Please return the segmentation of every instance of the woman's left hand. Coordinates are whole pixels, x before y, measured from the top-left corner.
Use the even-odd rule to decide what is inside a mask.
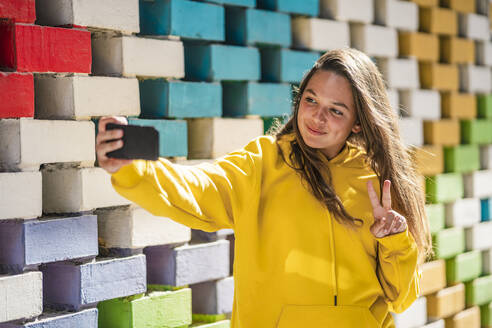
[[[380,238],[405,231],[407,227],[407,223],[405,217],[391,209],[391,197],[390,188],[391,184],[390,180],[385,180],[383,185],[382,198],[382,205],[380,204],[377,193],[375,191],[371,181],[367,182],[368,193],[373,209],[374,223],[369,229],[376,238]]]

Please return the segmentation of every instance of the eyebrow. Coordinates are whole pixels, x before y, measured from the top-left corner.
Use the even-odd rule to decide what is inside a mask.
[[[333,104],[338,106],[343,107],[348,110],[350,109],[342,102],[333,102]],[[312,93],[315,96],[317,96],[315,92],[313,92],[315,91],[311,89],[307,89],[304,91]]]

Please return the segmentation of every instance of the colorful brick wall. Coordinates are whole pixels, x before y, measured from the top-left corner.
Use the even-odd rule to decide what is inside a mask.
[[[94,148],[98,117],[109,115],[127,116],[131,124],[154,126],[160,133],[160,155],[184,165],[211,160],[240,147],[269,128],[274,117],[285,118],[291,110],[292,89],[321,54],[330,49],[353,46],[372,57],[384,75],[393,108],[400,116],[400,129],[406,145],[412,146],[426,188],[428,214],[437,258],[423,265],[422,296],[404,313],[395,315],[396,327],[492,327],[492,75],[492,53],[488,0],[205,0],[0,0],[0,231],[0,327],[228,327],[232,309],[234,236],[231,230],[208,233],[190,229],[167,218],[158,218],[125,200],[113,191],[108,174],[96,165]]]

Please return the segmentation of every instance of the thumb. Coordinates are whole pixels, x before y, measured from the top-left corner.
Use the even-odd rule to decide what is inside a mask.
[[[374,222],[370,229],[371,231],[374,235],[378,235],[382,230],[386,223],[387,222],[385,217],[380,217],[382,218],[375,218]]]

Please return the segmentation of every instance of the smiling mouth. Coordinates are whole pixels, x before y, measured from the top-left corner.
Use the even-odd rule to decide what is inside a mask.
[[[310,133],[314,134],[315,135],[322,135],[326,133],[320,132],[318,131],[313,129],[308,126],[306,126]]]

